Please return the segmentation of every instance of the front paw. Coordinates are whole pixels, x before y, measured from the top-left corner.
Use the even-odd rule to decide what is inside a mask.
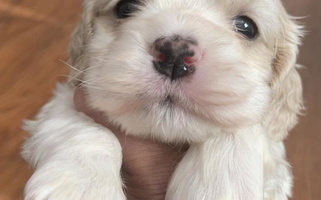
[[[25,192],[25,200],[125,200],[126,198],[122,189],[122,182],[119,174],[110,174],[106,177],[106,173],[98,172],[94,172],[95,169],[84,170],[84,169],[78,170],[82,167],[74,168],[66,168],[63,166],[48,166],[37,169],[26,185]]]

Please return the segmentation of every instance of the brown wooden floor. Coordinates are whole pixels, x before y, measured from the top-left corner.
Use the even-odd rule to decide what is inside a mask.
[[[67,46],[68,38],[80,14],[81,0],[0,0],[0,200],[13,200],[22,199],[23,187],[31,173],[27,165],[20,157],[20,146],[27,134],[20,129],[22,119],[31,118],[51,95],[51,91],[57,80],[63,80],[68,71],[67,66],[58,60],[67,60]],[[304,92],[307,108],[307,114],[302,117],[299,124],[286,141],[288,152],[288,157],[293,166],[295,178],[294,196],[293,200],[321,200],[321,194],[321,0],[285,0],[284,2],[290,13],[297,16],[307,16],[301,21],[309,32],[305,39],[301,51],[299,62],[307,67],[301,72],[304,82]]]

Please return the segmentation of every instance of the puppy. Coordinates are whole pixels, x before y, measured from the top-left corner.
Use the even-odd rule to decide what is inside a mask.
[[[190,147],[172,176],[166,195],[166,200],[285,200],[291,196],[292,176],[285,155],[284,145],[282,141],[297,122],[297,116],[302,108],[302,94],[301,81],[296,68],[296,57],[302,29],[292,21],[279,0],[114,0],[85,0],[83,16],[71,40],[71,84],[58,85],[54,96],[48,104],[44,106],[34,121],[28,121],[25,127],[31,134],[24,147],[23,156],[36,170],[26,185],[25,194],[27,200],[58,199],[93,200],[106,199],[115,200],[126,199],[122,189],[122,182],[120,171],[122,160],[121,147],[113,133],[75,110],[73,99],[74,87],[80,84],[85,88],[89,104],[92,108],[105,112],[110,122],[120,126],[126,133],[139,137],[150,138],[164,142],[189,143]]]

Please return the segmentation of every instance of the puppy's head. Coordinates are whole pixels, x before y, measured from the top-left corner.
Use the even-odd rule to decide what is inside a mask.
[[[119,124],[132,134],[155,137],[167,141],[179,140],[194,141],[201,141],[211,134],[215,128],[236,128],[261,123],[265,126],[271,138],[282,139],[296,122],[296,116],[301,106],[301,82],[295,67],[297,50],[300,34],[299,28],[291,20],[278,0],[168,0],[86,0],[83,17],[71,40],[71,64],[79,70],[71,72],[72,80],[77,85],[79,80],[85,85],[88,96],[88,103],[93,107],[105,112],[112,121]]]

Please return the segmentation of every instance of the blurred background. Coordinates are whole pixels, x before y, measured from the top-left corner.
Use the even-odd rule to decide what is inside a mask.
[[[31,119],[39,109],[50,97],[57,81],[63,81],[68,73],[68,68],[62,61],[68,61],[67,45],[68,39],[80,16],[82,0],[0,0],[0,200],[16,200],[23,199],[23,187],[33,171],[23,160],[20,155],[21,145],[27,135],[21,128],[22,119]],[[300,122],[285,141],[287,148],[287,156],[293,168],[294,176],[294,195],[293,200],[321,200],[321,194],[321,0],[283,0],[284,4],[291,15],[306,17],[298,21],[309,31],[304,39],[298,62],[306,67],[301,70],[304,86],[304,93],[307,110],[306,115],[300,118]]]

